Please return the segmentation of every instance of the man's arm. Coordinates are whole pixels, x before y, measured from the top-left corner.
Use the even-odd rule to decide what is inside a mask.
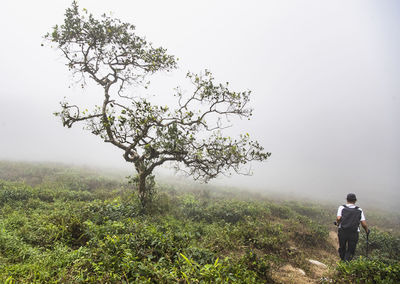
[[[362,226],[367,234],[369,234],[369,231],[365,216],[363,211],[361,209],[361,219],[360,221]]]
[[[369,234],[369,231],[367,223],[364,219],[362,222],[361,220],[361,224],[367,234]]]
[[[340,223],[341,222],[343,206],[339,206],[337,213],[337,217],[336,221],[338,227]]]

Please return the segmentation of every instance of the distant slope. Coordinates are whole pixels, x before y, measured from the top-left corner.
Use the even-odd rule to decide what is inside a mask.
[[[264,283],[318,283],[325,279],[334,279],[337,257],[332,221],[332,208],[327,208],[323,204],[290,200],[275,201],[267,196],[222,188],[203,188],[199,189],[159,185],[152,205],[144,215],[134,190],[123,181],[102,176],[88,170],[57,165],[0,162],[0,282],[39,283],[57,282],[68,283],[119,283],[123,282],[146,283]],[[369,255],[387,261],[397,261],[400,245],[396,235],[397,229],[392,233],[375,230],[370,239],[375,243]],[[364,249],[361,238],[358,254],[363,255]],[[384,228],[389,221],[381,216],[380,222]]]

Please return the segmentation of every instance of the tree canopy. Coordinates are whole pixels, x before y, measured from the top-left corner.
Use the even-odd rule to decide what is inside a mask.
[[[208,181],[222,174],[229,174],[232,170],[238,173],[247,173],[241,167],[251,161],[263,161],[270,156],[257,141],[252,141],[247,133],[235,139],[223,136],[223,130],[227,125],[229,117],[233,116],[250,119],[253,110],[248,107],[251,91],[234,92],[228,88],[228,84],[216,83],[210,71],[206,70],[200,74],[186,73],[195,90],[188,95],[178,88],[174,90],[174,95],[177,100],[177,108],[171,109],[167,106],[156,105],[146,98],[140,98],[127,95],[126,87],[144,85],[148,76],[160,71],[171,71],[177,67],[177,59],[161,47],[155,48],[143,37],[137,36],[134,25],[110,17],[104,14],[98,20],[84,8],[81,12],[75,0],[71,7],[66,9],[64,24],[56,26],[44,37],[62,53],[66,60],[66,65],[84,86],[88,78],[94,81],[103,89],[99,105],[90,110],[66,101],[61,102],[61,110],[55,114],[60,117],[64,126],[71,127],[78,122],[86,122],[86,128],[105,141],[122,150],[124,159],[134,164],[137,175],[133,180],[137,187],[142,204],[146,205],[150,199],[154,182],[153,170],[167,162],[172,162],[176,170],[182,171],[198,180]]]

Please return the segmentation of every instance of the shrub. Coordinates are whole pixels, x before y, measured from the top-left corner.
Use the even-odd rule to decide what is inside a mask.
[[[338,273],[336,280],[341,282],[352,283],[400,283],[400,263],[389,265],[384,263],[380,261],[372,260],[367,260],[360,257],[359,259],[349,262],[339,262],[336,269]]]
[[[326,244],[326,240],[328,236],[329,232],[326,226],[321,225],[310,219],[301,215],[297,215],[292,221],[293,222],[294,232],[294,237],[301,243],[306,246],[311,247],[324,247]]]
[[[275,217],[282,219],[287,219],[291,218],[294,214],[294,212],[287,206],[270,203],[268,206],[269,210],[270,211],[272,216]]]
[[[32,192],[30,188],[21,184],[2,181],[0,179],[0,206],[3,206],[5,204],[13,203],[17,201],[26,201],[33,196]]]
[[[372,229],[369,238],[369,257],[375,258],[388,263],[391,262],[400,262],[400,238],[394,235],[387,232],[383,232],[377,229]],[[360,239],[357,248],[356,256],[367,254],[366,253],[366,234],[360,232]]]
[[[213,262],[203,265],[181,254],[178,260],[178,267],[173,271],[177,278],[181,277],[186,283],[196,283],[200,282],[211,283],[273,283],[271,276],[271,268],[270,263],[267,257],[263,258],[259,258],[255,254],[249,253],[237,260],[231,259],[227,257],[222,260],[218,258]]]

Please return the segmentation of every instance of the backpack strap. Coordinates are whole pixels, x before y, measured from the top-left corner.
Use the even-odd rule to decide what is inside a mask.
[[[344,204],[345,205],[341,205],[344,207],[350,209],[350,207],[348,207],[348,206]],[[359,209],[359,207],[357,206],[355,206],[354,209]]]

